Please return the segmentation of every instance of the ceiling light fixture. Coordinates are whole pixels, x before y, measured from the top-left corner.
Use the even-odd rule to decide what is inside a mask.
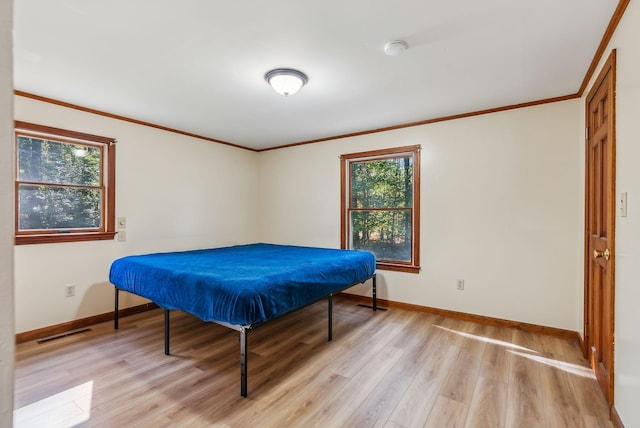
[[[397,56],[404,52],[408,48],[408,44],[404,41],[400,40],[396,40],[385,44],[384,49],[385,54],[389,56]]]
[[[300,71],[294,69],[284,68],[279,68],[267,72],[264,77],[267,82],[277,92],[286,97],[294,94],[299,91],[301,87],[305,85],[308,81],[308,77]]]
[[[84,146],[75,146],[73,150],[72,151],[73,155],[77,157],[82,158],[86,157],[88,155],[89,151],[88,147]]]

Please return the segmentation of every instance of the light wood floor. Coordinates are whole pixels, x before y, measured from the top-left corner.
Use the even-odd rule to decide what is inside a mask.
[[[348,300],[336,298],[334,309],[334,341],[326,341],[326,302],[321,302],[264,325],[249,334],[249,398],[239,397],[239,333],[176,311],[172,313],[172,356],[163,355],[163,311],[155,310],[122,319],[119,331],[114,331],[110,322],[93,326],[91,331],[40,344],[29,342],[17,346],[15,393],[15,427],[95,426],[100,427],[365,427],[611,427],[604,399],[575,342],[508,329],[492,327],[396,309],[375,313]]]

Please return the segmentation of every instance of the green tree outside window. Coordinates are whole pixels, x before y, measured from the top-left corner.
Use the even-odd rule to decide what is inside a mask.
[[[101,209],[103,193],[101,187],[101,169],[102,155],[99,147],[67,143],[20,135],[18,139],[18,197],[19,212],[18,221],[20,230],[75,229],[98,229],[102,223]]]

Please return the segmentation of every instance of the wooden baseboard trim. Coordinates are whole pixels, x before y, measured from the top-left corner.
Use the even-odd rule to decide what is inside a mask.
[[[448,310],[418,305],[392,301],[378,298],[378,305],[388,307],[420,312],[487,325],[512,328],[527,332],[546,335],[571,340],[581,341],[580,335],[574,331],[538,325],[515,321],[496,318]],[[366,296],[362,296],[346,293],[340,293],[340,296],[370,304],[371,298]]]
[[[574,331],[490,317],[418,305],[392,301],[378,298],[378,304],[382,306],[420,312],[488,325],[495,326],[513,328],[523,331],[557,337],[577,341],[580,346],[582,339],[578,333]],[[51,326],[16,334],[16,344],[23,343],[28,341],[41,339],[79,329],[103,322],[114,320],[113,311],[97,315]],[[123,309],[119,311],[121,317],[135,314],[158,308],[153,302]],[[344,293],[339,293],[341,297],[365,303],[370,303],[370,297]]]
[[[582,352],[584,358],[587,359],[588,355],[586,353],[586,349],[584,341],[581,335],[577,332],[576,333],[576,337],[580,351]]]
[[[109,321],[114,319],[114,311],[105,313],[63,323],[34,330],[16,334],[16,344],[37,340],[69,332],[75,330],[85,328],[89,326],[104,322]],[[148,311],[159,307],[154,303],[148,303],[118,310],[120,318],[122,317]]]
[[[612,405],[610,409],[610,418],[612,423],[615,428],[625,428],[623,423],[615,407],[615,405]]]

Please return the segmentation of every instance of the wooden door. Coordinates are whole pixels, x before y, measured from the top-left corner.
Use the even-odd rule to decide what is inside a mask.
[[[614,235],[616,206],[615,183],[615,49],[611,54],[588,96],[586,103],[586,210],[585,235],[585,354],[589,359],[601,387],[610,405],[613,405],[614,309]]]

